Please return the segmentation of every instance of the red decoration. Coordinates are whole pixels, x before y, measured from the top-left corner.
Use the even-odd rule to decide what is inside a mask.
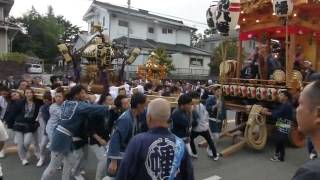
[[[242,32],[241,31],[239,39],[243,41],[248,40],[254,37],[259,38],[261,38],[262,37],[264,33],[273,34],[277,33],[276,34],[285,36],[286,30],[284,26],[277,26],[279,27],[274,27],[270,28],[257,30],[253,31]],[[308,28],[300,26],[289,26],[288,29],[288,33],[291,34],[300,34],[298,35],[307,34],[311,34],[316,38],[320,40],[320,32],[316,32]]]

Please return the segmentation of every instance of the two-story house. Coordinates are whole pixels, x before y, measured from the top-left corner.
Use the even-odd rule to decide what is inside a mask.
[[[12,47],[12,42],[15,36],[19,31],[20,30],[19,27],[7,21],[7,18],[12,7],[14,3],[14,0],[0,0],[0,53],[7,53],[11,51]]]
[[[186,25],[181,21],[153,14],[146,10],[138,9],[133,9],[114,5],[107,3],[96,1],[93,2],[82,19],[87,22],[89,33],[93,24],[100,24],[104,28],[104,33],[108,35],[111,40],[117,43],[127,45],[128,33],[129,30],[129,44],[130,48],[138,47],[142,49],[141,54],[127,71],[136,72],[137,66],[145,63],[151,52],[156,48],[160,47],[165,49],[173,59],[173,63],[177,69],[173,72],[171,72],[171,78],[184,79],[203,79],[207,78],[209,71],[209,64],[211,56],[211,53],[205,51],[197,48],[191,47],[191,39],[192,33],[197,29]]]

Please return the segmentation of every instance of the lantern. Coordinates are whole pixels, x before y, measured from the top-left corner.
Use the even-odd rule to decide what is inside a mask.
[[[256,98],[259,100],[266,100],[267,98],[267,89],[262,87],[258,87],[256,90]]]
[[[236,85],[231,85],[230,88],[230,92],[231,96],[238,96],[238,91],[239,93],[238,88],[240,88]]]
[[[276,101],[278,96],[278,90],[275,88],[268,88],[267,91],[267,97],[269,98],[266,98],[270,101]]]
[[[240,86],[239,91],[240,96],[243,97],[247,97],[248,95],[248,90],[246,86]]]
[[[254,87],[248,87],[248,98],[252,99],[256,98],[256,88]]]
[[[216,20],[216,27],[222,36],[228,36],[229,34],[230,29],[233,30],[235,29],[238,23],[238,21],[240,13],[240,0],[220,0],[218,3],[217,9]]]
[[[218,2],[217,1],[213,1],[211,5],[208,9],[206,14],[208,27],[212,30],[216,30],[216,20],[217,6]]]
[[[292,0],[272,0],[273,8],[273,10],[276,16],[281,17],[286,17],[292,14],[293,8],[293,4]]]
[[[230,86],[228,85],[223,85],[223,89],[224,95],[229,96],[230,94]]]

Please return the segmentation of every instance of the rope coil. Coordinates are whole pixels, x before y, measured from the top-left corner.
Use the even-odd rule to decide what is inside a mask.
[[[261,115],[261,110],[262,112],[263,107],[259,105],[253,105],[250,112],[248,120],[246,124],[245,133],[244,132],[244,137],[248,146],[254,149],[259,150],[263,149],[265,147],[267,140],[267,133],[266,120],[265,116]],[[258,131],[255,130],[259,129],[258,130]]]

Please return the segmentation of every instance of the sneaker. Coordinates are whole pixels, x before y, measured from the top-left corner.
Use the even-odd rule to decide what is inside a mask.
[[[44,158],[40,158],[40,159],[37,164],[36,166],[38,167],[42,167],[44,163]]]
[[[76,176],[73,178],[76,180],[85,180],[85,179],[81,174]]]
[[[213,155],[212,150],[208,147],[207,146],[206,150],[209,157],[213,157]]]
[[[310,153],[309,158],[311,160],[313,160],[317,158],[317,154],[313,153]]]
[[[5,156],[5,150],[3,148],[0,152],[0,159],[4,158]]]
[[[190,156],[195,159],[199,158],[198,157],[198,155],[196,154],[191,153]]]
[[[41,156],[39,152],[34,152],[34,156],[39,160],[41,159]]]
[[[22,165],[25,166],[29,164],[28,160],[24,159],[26,160],[22,160]]]
[[[283,162],[283,160],[282,160],[278,157],[277,156],[273,156],[270,160],[274,162]]]
[[[220,158],[220,154],[216,154],[216,157],[213,157],[214,162],[215,161],[218,161]]]

